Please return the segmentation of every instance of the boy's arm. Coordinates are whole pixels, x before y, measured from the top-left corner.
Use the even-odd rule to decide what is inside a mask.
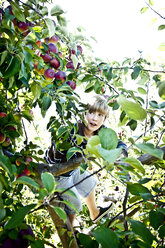
[[[126,157],[128,157],[127,146],[123,141],[119,140],[118,143],[117,148],[122,147],[122,154]]]

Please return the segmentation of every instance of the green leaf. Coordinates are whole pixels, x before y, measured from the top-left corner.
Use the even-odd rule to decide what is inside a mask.
[[[76,152],[77,154],[77,152],[82,154],[82,153],[81,149],[80,149],[76,147],[72,147],[67,151],[67,155],[66,156],[68,161]]]
[[[138,77],[141,70],[141,67],[140,66],[136,66],[133,68],[133,72],[131,74],[131,78],[135,80],[136,78],[137,80],[137,76]]]
[[[31,89],[31,91],[34,97],[34,100],[36,100],[40,97],[41,93],[41,86],[34,82],[35,83],[32,83],[30,87]]]
[[[23,12],[19,7],[19,5],[15,2],[11,1],[10,3],[12,7],[12,10],[14,15],[19,21],[26,22],[26,20]]]
[[[64,12],[59,5],[54,6],[51,10],[51,16],[57,16],[63,14]]]
[[[74,68],[77,68],[78,63],[78,59],[76,55],[72,54],[71,57],[72,62],[73,61]]]
[[[45,248],[44,242],[45,244],[44,240],[34,240],[36,241],[32,241],[30,242],[31,248]]]
[[[147,93],[145,89],[141,87],[138,87],[138,92],[141,94],[146,95]]]
[[[139,180],[138,183],[143,184],[145,184],[152,180],[151,178],[143,178]]]
[[[0,33],[4,33],[3,32],[7,34],[10,38],[12,40],[14,40],[15,36],[14,37],[14,33],[11,29],[7,28],[0,27]]]
[[[15,212],[11,217],[5,224],[4,228],[8,230],[12,229],[20,225],[23,221],[25,217],[31,209],[32,209],[37,205],[35,204],[32,204],[22,207]]]
[[[23,177],[19,177],[15,182],[14,180],[13,184],[25,184],[33,187],[37,189],[39,189],[39,184],[35,182],[32,178],[25,176],[21,176]]]
[[[0,65],[2,65],[6,58],[8,54],[8,51],[6,50],[2,52],[1,57]]]
[[[135,120],[138,120],[143,121],[146,117],[147,116],[146,112],[141,106],[139,103],[136,103],[128,100],[122,95],[120,95],[118,99],[118,103],[120,104],[122,108],[126,113],[129,117]]]
[[[141,221],[137,221],[129,219],[128,220],[131,224],[132,229],[134,233],[138,235],[147,243],[151,245],[153,241],[154,237],[151,233],[149,229],[145,226],[146,225],[140,222]]]
[[[77,208],[69,201],[65,200],[61,201],[70,207],[77,213],[79,212]],[[66,193],[67,193],[67,192],[66,191]]]
[[[44,96],[42,99],[42,108],[44,111],[48,110],[51,105],[52,101],[52,99],[48,96]]]
[[[121,147],[116,149],[108,150],[105,149],[101,147],[97,147],[97,149],[99,153],[103,158],[104,160],[110,163],[113,163],[117,160],[121,153],[122,149]]]
[[[141,13],[142,13],[146,12],[149,8],[148,7],[144,7],[141,9]]]
[[[158,28],[159,31],[165,29],[165,25],[160,25]]]
[[[7,156],[1,154],[0,157],[0,166],[2,166],[11,176],[12,172],[13,174],[12,167],[10,160]]]
[[[92,154],[93,154],[97,157],[101,157],[98,151],[97,146],[98,145],[100,144],[100,139],[98,135],[95,135],[90,138],[88,140],[86,147],[87,151],[91,153]]]
[[[88,235],[83,233],[79,233],[78,238],[80,242],[83,247],[94,248],[98,248],[99,245],[96,240],[94,240]]]
[[[161,160],[163,160],[163,158],[164,152],[160,149],[155,148],[153,144],[151,143],[144,143],[140,144],[136,144],[136,147],[143,151],[144,152],[149,154]]]
[[[45,21],[48,28],[49,33],[49,37],[52,37],[55,33],[55,25],[53,21],[54,20],[48,19],[50,18],[45,18]]]
[[[162,239],[165,237],[165,224],[161,226],[158,231],[159,235]]]
[[[1,221],[5,218],[6,214],[6,210],[3,206],[1,207],[0,205],[0,221]]]
[[[12,57],[12,59],[11,63],[8,67],[3,73],[4,78],[9,78],[13,76],[17,73],[19,72],[21,64],[20,63],[17,57]]]
[[[58,216],[65,222],[66,222],[67,218],[66,212],[61,208],[56,206],[55,208],[54,206],[54,209]]]
[[[126,124],[126,125],[130,127],[132,131],[133,130],[134,131],[137,127],[137,121],[132,119]]]
[[[102,247],[107,248],[119,248],[119,241],[117,235],[111,230],[105,227],[100,227],[96,228],[93,232],[92,230],[92,234],[95,238],[99,244],[101,244]]]
[[[54,191],[55,185],[55,181],[54,177],[51,173],[47,172],[41,174],[41,179],[44,186],[48,192],[48,193],[52,193]]]
[[[118,138],[116,133],[113,129],[109,128],[102,128],[99,132],[99,136],[101,144],[103,148],[108,150],[113,149],[115,149],[117,146],[118,142]]]
[[[122,160],[123,161],[129,163],[131,166],[139,171],[144,175],[145,174],[145,170],[141,162],[135,158],[131,157],[129,157]]]
[[[158,211],[152,210],[151,210],[149,214],[149,220],[152,227],[156,230],[157,230],[162,223],[164,219],[164,215]]]
[[[149,190],[147,189],[149,188],[147,188],[142,185],[138,183],[134,183],[134,184],[130,182],[127,182],[127,186],[130,193],[134,195],[140,196],[140,194],[146,193],[151,194]]]

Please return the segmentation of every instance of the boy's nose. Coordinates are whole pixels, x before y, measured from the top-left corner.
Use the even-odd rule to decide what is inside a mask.
[[[97,120],[97,114],[93,114],[93,120]]]

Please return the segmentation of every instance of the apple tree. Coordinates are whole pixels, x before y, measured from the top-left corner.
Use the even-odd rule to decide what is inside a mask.
[[[67,222],[67,216],[63,209],[63,204],[69,204],[74,208],[71,203],[61,201],[59,197],[65,192],[72,194],[71,188],[57,191],[54,176],[80,166],[92,168],[96,167],[92,174],[98,174],[103,171],[115,179],[114,185],[118,191],[119,183],[124,194],[121,200],[122,210],[116,207],[113,212],[113,217],[94,226],[90,234],[81,233],[78,237],[82,247],[131,247],[163,247],[165,231],[165,211],[164,192],[165,188],[164,171],[165,132],[164,128],[165,86],[164,66],[154,65],[140,54],[138,59],[128,58],[121,63],[114,61],[108,63],[95,58],[91,55],[89,39],[84,36],[80,27],[77,34],[71,34],[67,29],[67,23],[62,9],[56,5],[52,8],[46,0],[39,1],[2,1],[0,12],[0,150],[0,247],[45,247],[45,245],[56,247],[52,239],[53,233],[58,233],[63,247],[78,247],[73,231]],[[118,126],[101,130],[98,135],[89,139],[85,151],[78,147],[84,137],[76,136],[78,142],[72,146],[68,140],[71,130],[75,127],[74,122],[82,118],[85,105],[81,100],[81,94],[76,91],[79,86],[87,94],[93,93],[104,95],[110,108],[114,111]],[[47,128],[56,144],[58,149],[68,150],[67,155],[68,161],[59,168],[45,164],[43,148],[34,142],[29,141],[30,131],[25,128],[25,120],[32,124],[34,120],[33,108],[39,107],[43,119],[53,105],[55,110],[47,123]],[[128,147],[128,156],[120,157],[121,148],[116,148],[118,139],[124,140]],[[85,228],[92,227],[92,222],[87,220],[87,210],[85,206],[81,216],[85,221]],[[77,152],[82,155],[76,160],[72,160],[72,155]],[[130,89],[130,82],[134,86]],[[111,145],[107,140],[112,140]],[[49,218],[49,214],[53,221]]]

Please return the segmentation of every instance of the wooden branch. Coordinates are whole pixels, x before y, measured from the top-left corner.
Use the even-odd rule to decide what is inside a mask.
[[[159,159],[149,154],[144,154],[140,156],[137,158],[142,164],[147,164],[148,165],[154,162],[155,161],[159,160]],[[164,158],[165,160],[165,146],[164,146],[159,149],[163,150],[164,154],[163,160]]]
[[[58,176],[60,175],[68,172],[75,169],[80,166],[83,161],[84,163],[84,158],[82,157],[77,157],[79,158],[70,159],[69,161],[61,163],[58,163],[51,165],[44,163],[39,163],[37,167],[37,170],[39,173],[40,174],[44,172],[49,172],[53,174],[54,176]]]

